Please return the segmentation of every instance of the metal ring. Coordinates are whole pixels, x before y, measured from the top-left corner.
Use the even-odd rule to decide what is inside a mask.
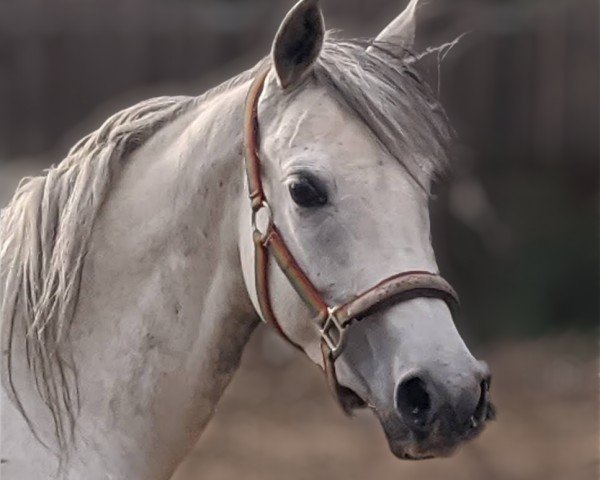
[[[330,351],[332,359],[335,360],[341,353],[344,345],[345,337],[345,332],[344,328],[340,323],[336,316],[339,307],[333,307],[335,308],[328,307],[328,316],[323,325],[319,330],[320,334]],[[337,332],[337,338],[331,336],[332,329]]]
[[[262,200],[258,208],[252,210],[251,222],[252,228],[254,232],[260,235],[261,242],[267,238],[273,224],[273,219],[272,212],[271,208],[269,204],[266,200]],[[267,216],[267,224],[264,232],[259,229],[256,222],[258,213],[263,210],[266,210]]]

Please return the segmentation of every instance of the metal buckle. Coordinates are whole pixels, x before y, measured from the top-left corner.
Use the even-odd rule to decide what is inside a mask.
[[[332,359],[336,359],[341,354],[344,341],[344,328],[337,319],[336,314],[338,307],[330,308],[328,307],[327,311],[328,315],[322,327],[319,329],[321,336],[329,348]],[[331,335],[334,330],[336,332],[336,336]]]
[[[262,200],[258,208],[252,210],[251,222],[252,228],[254,232],[259,234],[261,241],[266,240],[273,224],[272,210],[269,204],[266,200]],[[267,219],[267,223],[263,231],[257,227],[257,214],[262,211],[266,211]]]

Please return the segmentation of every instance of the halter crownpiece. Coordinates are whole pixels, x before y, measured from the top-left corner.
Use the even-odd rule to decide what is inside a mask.
[[[248,92],[244,116],[244,154],[249,196],[251,201],[253,238],[255,249],[255,282],[260,312],[265,322],[271,325],[284,338],[295,347],[300,348],[283,330],[272,308],[269,280],[269,260],[272,256],[298,294],[314,315],[314,322],[320,334],[324,369],[331,389],[342,408],[346,409],[340,398],[341,387],[337,380],[334,363],[344,349],[347,329],[352,322],[360,320],[380,308],[418,297],[432,297],[444,300],[453,312],[459,303],[457,294],[450,284],[438,274],[424,271],[406,271],[386,278],[371,288],[357,295],[342,305],[330,306],[299,265],[285,243],[274,222],[271,207],[267,201],[263,188],[259,152],[260,138],[258,116],[258,102],[271,66],[267,65],[255,78]],[[266,226],[261,230],[257,224],[257,217],[261,211],[266,215]]]

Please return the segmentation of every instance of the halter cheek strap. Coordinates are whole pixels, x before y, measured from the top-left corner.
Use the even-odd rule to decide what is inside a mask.
[[[360,320],[380,308],[418,297],[432,297],[444,300],[452,311],[459,305],[458,297],[451,285],[438,274],[424,271],[412,271],[402,272],[385,279],[373,287],[357,295],[342,305],[330,307],[295,259],[273,221],[272,211],[264,192],[261,175],[261,164],[259,154],[259,142],[260,136],[257,110],[258,102],[271,66],[267,66],[258,74],[249,90],[245,106],[244,129],[244,155],[249,195],[251,203],[253,238],[255,253],[255,283],[259,306],[263,319],[277,331],[280,335],[297,348],[302,348],[287,336],[277,319],[272,307],[269,278],[269,263],[272,256],[299,296],[308,307],[314,317],[313,321],[320,334],[324,370],[331,390],[342,407],[347,410],[341,399],[341,388],[337,380],[334,361],[342,353],[345,343],[347,329],[352,322]],[[261,211],[266,217],[266,226],[262,229],[257,226],[257,218]]]

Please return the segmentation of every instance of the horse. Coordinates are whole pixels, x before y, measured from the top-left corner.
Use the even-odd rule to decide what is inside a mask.
[[[415,33],[415,0],[372,41],[344,40],[326,31],[318,0],[300,0],[286,15],[275,36],[271,52],[254,67],[198,97],[164,97],[148,100],[118,113],[75,145],[64,160],[40,176],[24,180],[0,218],[0,270],[2,338],[2,479],[167,479],[198,439],[237,367],[250,334],[264,320],[322,369],[332,393],[345,412],[368,407],[380,421],[393,454],[402,459],[422,459],[449,455],[461,444],[479,434],[493,414],[489,391],[490,374],[486,364],[473,358],[452,321],[458,296],[439,273],[430,239],[429,201],[433,182],[448,168],[452,129],[438,100],[416,69],[412,49]]]

